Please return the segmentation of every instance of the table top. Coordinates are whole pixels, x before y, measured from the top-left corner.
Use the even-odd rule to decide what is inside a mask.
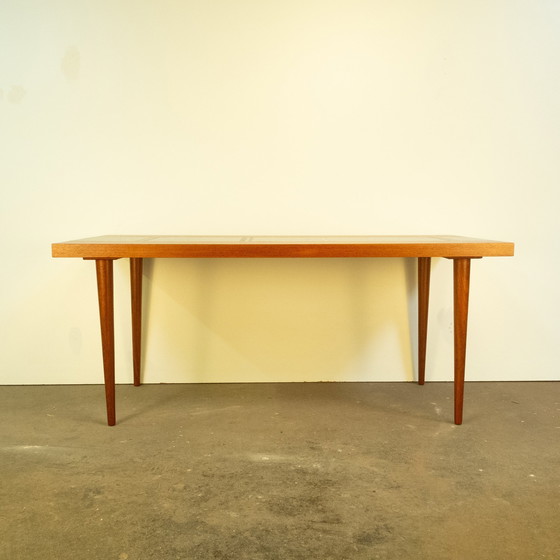
[[[52,244],[52,257],[77,257],[90,259],[127,258],[287,258],[340,257],[460,257],[514,256],[514,243],[448,235],[334,236],[210,236],[106,235]]]

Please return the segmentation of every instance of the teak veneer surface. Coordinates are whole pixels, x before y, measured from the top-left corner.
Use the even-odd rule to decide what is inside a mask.
[[[175,236],[107,235],[52,244],[52,257],[77,257],[93,259],[116,258],[246,258],[254,257],[269,258],[359,257],[465,257],[512,256],[514,252],[514,243],[466,237],[445,235],[407,236]]]

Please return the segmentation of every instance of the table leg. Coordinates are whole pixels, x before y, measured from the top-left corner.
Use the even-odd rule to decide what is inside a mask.
[[[114,342],[114,320],[113,287],[113,261],[109,259],[96,259],[96,267],[99,305],[102,343],[107,417],[108,426],[112,426],[116,424],[115,414],[115,365]]]
[[[470,268],[471,258],[454,258],[454,374],[455,408],[455,424],[462,425],[466,349],[470,272]]]
[[[431,264],[431,258],[427,257],[419,257],[418,260],[418,383],[422,386],[425,382],[425,373],[426,353],[427,339],[428,317],[430,278]]]
[[[141,374],[141,361],[142,315],[142,272],[143,258],[130,258],[130,265],[131,295],[132,324],[132,338],[133,358],[134,386],[140,386],[141,382],[140,376]]]

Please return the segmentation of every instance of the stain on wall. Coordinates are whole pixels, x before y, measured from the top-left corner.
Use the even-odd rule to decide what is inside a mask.
[[[17,104],[22,102],[26,94],[26,90],[22,86],[18,85],[12,86],[7,95],[7,98],[10,103]]]
[[[74,81],[78,79],[80,74],[81,66],[81,57],[79,49],[75,46],[69,46],[66,50],[63,57],[61,61],[61,70],[67,80]]]

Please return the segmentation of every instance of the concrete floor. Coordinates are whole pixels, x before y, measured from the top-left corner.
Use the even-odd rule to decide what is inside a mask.
[[[421,387],[411,383],[263,384],[119,386],[117,390],[117,427],[106,427],[102,386],[0,387],[0,560],[66,560],[283,559],[514,560],[560,558],[560,384],[556,383],[467,383],[463,426],[452,425],[452,384],[432,383]]]

